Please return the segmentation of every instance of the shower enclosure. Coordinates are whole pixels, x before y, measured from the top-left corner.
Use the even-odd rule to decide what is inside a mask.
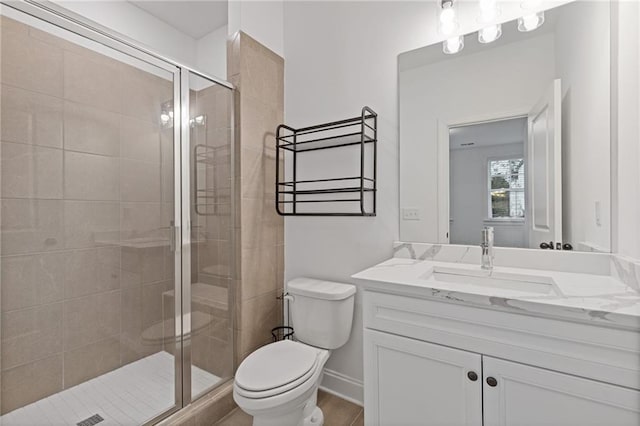
[[[59,10],[29,2],[3,3],[0,20],[0,170],[0,421],[3,425],[64,424],[146,424],[164,418],[230,378],[233,373],[233,132],[233,94],[231,85],[172,62]]]

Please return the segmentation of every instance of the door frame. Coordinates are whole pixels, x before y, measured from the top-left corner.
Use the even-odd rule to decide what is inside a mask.
[[[142,46],[136,41],[49,1],[21,0],[6,1],[0,0],[1,6],[18,12],[105,46],[113,50],[166,71],[173,75],[173,93],[174,111],[181,111],[174,114],[173,136],[174,140],[173,160],[174,174],[174,223],[170,228],[171,245],[174,249],[174,273],[175,345],[174,352],[175,364],[174,377],[175,405],[148,421],[148,425],[155,424],[192,403],[191,384],[191,204],[190,172],[189,75],[192,74],[233,91],[235,87],[229,82],[195,69]],[[235,107],[229,112],[230,122],[230,176],[235,176]],[[235,199],[231,196],[231,217],[235,219]],[[232,231],[230,249],[235,254],[235,243]],[[235,192],[235,180],[231,179],[231,192]],[[232,282],[233,282],[235,267],[231,266]],[[219,386],[223,383],[216,383],[210,390]],[[230,319],[233,328],[233,314]]]
[[[461,116],[447,119],[443,118],[437,118],[437,122],[438,134],[437,138],[438,168],[437,199],[438,211],[438,239],[437,243],[446,244],[450,244],[450,140],[449,133],[451,128],[468,126],[486,123],[527,117],[530,109],[528,106],[523,105],[513,109],[497,112],[477,114],[466,116]],[[525,157],[528,143],[525,139]]]

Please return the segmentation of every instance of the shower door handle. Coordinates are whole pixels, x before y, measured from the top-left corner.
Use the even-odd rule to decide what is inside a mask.
[[[170,251],[175,252],[176,248],[179,243],[179,242],[175,240],[179,237],[179,227],[175,226],[175,222],[172,219],[169,226],[163,227],[158,228],[158,230],[165,230],[169,231],[169,237]]]
[[[178,239],[180,234],[179,230],[179,226],[175,226],[172,221],[172,223],[170,227],[169,226],[170,232],[170,248],[171,252],[175,252],[178,244],[177,239],[177,237]]]

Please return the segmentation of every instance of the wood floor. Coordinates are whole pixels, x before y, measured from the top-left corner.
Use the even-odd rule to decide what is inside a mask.
[[[325,426],[364,426],[363,408],[357,405],[325,392],[321,390],[318,395],[318,405],[323,411],[325,420],[324,423]],[[218,426],[251,426],[252,422],[252,417],[248,415],[238,408],[236,408],[224,418],[217,423]]]

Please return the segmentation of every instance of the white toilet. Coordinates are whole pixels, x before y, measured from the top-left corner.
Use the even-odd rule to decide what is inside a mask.
[[[236,373],[234,385],[234,400],[243,411],[254,417],[253,424],[257,426],[306,426],[323,424],[323,413],[316,405],[318,388],[324,366],[330,355],[330,351],[344,345],[349,339],[353,317],[355,286],[307,278],[297,278],[288,283],[287,288],[290,313],[296,341],[284,340],[264,346],[249,355],[240,365]]]

